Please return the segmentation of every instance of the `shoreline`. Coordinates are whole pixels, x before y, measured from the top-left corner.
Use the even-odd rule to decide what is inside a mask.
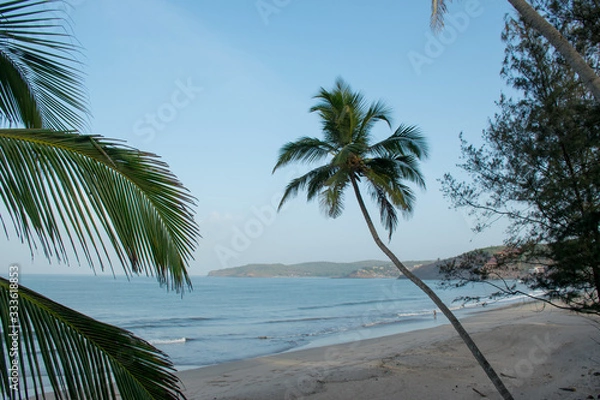
[[[481,399],[483,394],[489,398],[499,398],[492,384],[450,324],[446,322],[440,326],[351,342],[297,350],[176,372],[183,384],[188,399],[370,399],[407,398],[436,398]],[[582,316],[535,302],[526,302],[474,312],[461,320],[467,330],[504,381],[515,398],[577,399],[600,395],[600,318]]]
[[[417,320],[408,321],[397,321],[392,323],[374,324],[367,324],[362,327],[344,332],[339,332],[330,336],[319,337],[308,343],[275,352],[248,357],[242,357],[238,359],[232,359],[212,364],[198,365],[189,364],[185,365],[175,365],[176,372],[181,372],[212,367],[224,364],[240,362],[250,359],[260,358],[324,347],[347,344],[360,341],[383,338],[389,336],[402,335],[412,332],[438,328],[450,324],[449,320],[437,309],[432,308],[428,313],[411,313],[404,316],[410,319],[417,318]],[[525,297],[521,297],[490,302],[486,305],[479,303],[473,303],[460,306],[451,307],[452,312],[461,320],[480,314],[512,307],[535,301]],[[269,336],[260,336],[257,338],[268,340]],[[436,315],[433,310],[437,311]]]

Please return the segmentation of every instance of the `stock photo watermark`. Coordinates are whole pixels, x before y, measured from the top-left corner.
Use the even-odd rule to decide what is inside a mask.
[[[314,394],[330,375],[336,371],[345,354],[351,353],[361,345],[360,341],[368,338],[362,332],[358,331],[353,333],[347,338],[350,342],[326,348],[324,354],[324,362],[306,368],[303,374],[292,380],[285,381],[286,390],[284,396],[284,400],[299,400],[303,399],[307,396]]]
[[[423,72],[423,68],[428,65],[432,65],[436,60],[443,55],[446,49],[457,41],[460,35],[468,29],[473,19],[483,15],[484,9],[480,0],[467,0],[463,2],[464,6],[463,11],[459,11],[445,16],[445,26],[437,36],[428,29],[425,33],[425,43],[423,49],[419,51],[412,50],[408,52],[407,56],[412,67],[416,74],[420,76]]]
[[[284,395],[284,400],[300,400],[318,391],[319,386],[323,384],[326,378],[336,371],[340,363],[343,359],[345,355],[354,351],[361,346],[362,340],[374,337],[368,330],[358,330],[353,332],[345,339],[349,342],[326,348],[324,354],[324,362],[306,368],[304,373],[294,380],[290,380],[286,382],[286,391]],[[363,328],[368,328],[381,319],[381,315],[387,312],[399,310],[398,303],[403,293],[397,282],[392,282],[391,287],[385,286],[382,291],[384,296],[380,301],[376,303],[375,308],[365,311],[360,317],[360,322]],[[349,330],[354,326],[348,325]]]
[[[291,4],[294,0],[256,0],[255,5],[256,9],[262,20],[265,25],[268,25],[270,18],[274,15],[279,14],[282,10],[284,8]]]
[[[541,340],[537,335],[532,337],[533,344],[523,358],[517,361],[512,369],[504,372],[503,375],[512,379],[511,383],[516,387],[519,387],[525,384],[527,379],[533,375],[537,367],[546,362],[554,351],[560,348],[559,344],[553,343],[550,336],[550,332],[546,332],[545,337]]]
[[[241,254],[248,250],[256,240],[260,238],[275,222],[279,213],[284,212],[288,207],[287,202],[279,210],[279,205],[283,196],[283,192],[277,192],[271,196],[269,200],[265,204],[250,207],[250,215],[244,221],[233,226],[229,237],[226,243],[221,242],[213,247],[214,252],[217,257],[222,268],[227,268],[232,266],[231,261],[239,258]],[[297,177],[300,173],[300,169],[292,168],[286,175],[287,181]]]
[[[9,295],[8,308],[9,322],[7,335],[10,339],[8,353],[10,365],[9,366],[9,382],[10,392],[15,396],[10,398],[17,398],[20,392],[20,373],[19,366],[20,362],[19,357],[20,342],[19,305],[19,280],[20,266],[17,264],[11,264],[9,267]]]
[[[230,239],[227,244],[218,244],[213,247],[221,267],[231,267],[230,261],[236,259],[244,252],[250,248],[253,242],[264,234],[265,230],[275,222],[278,212],[277,208],[282,195],[278,193],[272,197],[270,203],[260,206],[254,206],[250,208],[251,215],[244,223],[236,225],[232,228]]]
[[[199,93],[203,91],[203,87],[197,86],[192,82],[192,78],[188,78],[185,82],[179,79],[174,82],[175,89],[171,93],[168,100],[157,106],[153,112],[149,112],[135,122],[133,126],[133,132],[136,136],[140,137],[146,142],[150,142],[155,138],[157,133],[166,129],[169,123],[173,122],[179,115],[180,111],[186,108],[197,98]]]

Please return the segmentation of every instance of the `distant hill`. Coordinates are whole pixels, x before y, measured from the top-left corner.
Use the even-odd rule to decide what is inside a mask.
[[[270,278],[281,277],[318,277],[341,278],[402,278],[396,267],[390,261],[367,260],[356,262],[346,263],[324,262],[310,262],[290,265],[282,264],[252,264],[236,267],[210,271],[208,276],[215,277],[266,277]],[[441,279],[439,272],[440,265],[461,257],[462,255],[446,259],[415,261],[409,261],[403,262],[411,271],[421,279],[427,280],[432,279]],[[496,246],[479,249],[489,254],[491,259],[497,253],[503,250],[505,246]]]
[[[462,254],[455,257],[444,259],[438,259],[437,261],[425,263],[417,266],[411,270],[415,275],[424,280],[435,279],[443,279],[439,271],[439,267],[447,263],[461,258],[465,254]],[[505,249],[505,246],[493,246],[484,248],[478,250],[488,254],[491,260],[492,256],[498,253]],[[402,275],[400,278],[404,278]]]
[[[320,262],[310,262],[290,265],[280,264],[250,264],[238,267],[210,271],[208,276],[232,277],[319,277],[342,278],[396,278],[400,275],[398,271],[391,262],[371,260],[348,263]],[[404,263],[410,268],[421,265],[430,263],[433,261],[408,261]]]

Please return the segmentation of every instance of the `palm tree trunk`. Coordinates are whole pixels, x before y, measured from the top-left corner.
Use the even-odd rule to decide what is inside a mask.
[[[504,400],[513,400],[512,396],[500,378],[457,318],[436,294],[436,293],[408,269],[381,240],[376,230],[368,212],[355,179],[351,178],[353,188],[358,202],[369,229],[378,247],[383,251],[399,270],[406,277],[428,295],[429,297],[448,319],[480,365],[492,382]]]
[[[565,59],[576,73],[584,84],[593,95],[596,100],[600,102],[600,78],[575,48],[563,37],[559,31],[544,18],[525,0],[508,0],[511,5],[518,11],[524,21],[547,39]]]

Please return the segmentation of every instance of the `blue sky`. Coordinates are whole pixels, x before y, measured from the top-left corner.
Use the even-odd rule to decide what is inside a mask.
[[[444,258],[475,248],[502,243],[502,228],[476,235],[471,232],[472,221],[464,213],[449,209],[449,202],[441,196],[437,180],[446,172],[456,172],[455,164],[459,162],[459,133],[476,142],[496,110],[495,103],[505,86],[499,74],[505,50],[500,38],[506,12],[512,12],[507,2],[479,0],[458,0],[451,5],[446,29],[436,40],[429,27],[430,2],[307,0],[164,1],[160,0],[71,0],[70,21],[74,35],[84,48],[82,57],[93,117],[90,124],[94,133],[125,140],[130,145],[159,154],[197,198],[196,217],[203,235],[190,270],[193,275],[205,275],[209,270],[257,262],[352,261],[383,258],[371,238],[352,196],[347,196],[346,212],[336,220],[326,218],[315,203],[307,204],[303,196],[291,201],[286,209],[275,216],[273,207],[288,181],[303,170],[292,167],[270,175],[280,146],[301,136],[320,136],[318,117],[308,112],[320,87],[331,88],[339,76],[371,100],[383,99],[393,110],[394,127],[401,123],[419,126],[431,145],[431,157],[421,166],[429,187],[424,191],[417,190],[417,205],[412,219],[402,221],[389,246],[403,260]],[[31,262],[28,248],[13,237],[0,244],[9,261],[20,263],[24,272],[90,273],[88,266],[48,264],[41,253]],[[383,124],[373,132],[379,140],[391,133]]]

